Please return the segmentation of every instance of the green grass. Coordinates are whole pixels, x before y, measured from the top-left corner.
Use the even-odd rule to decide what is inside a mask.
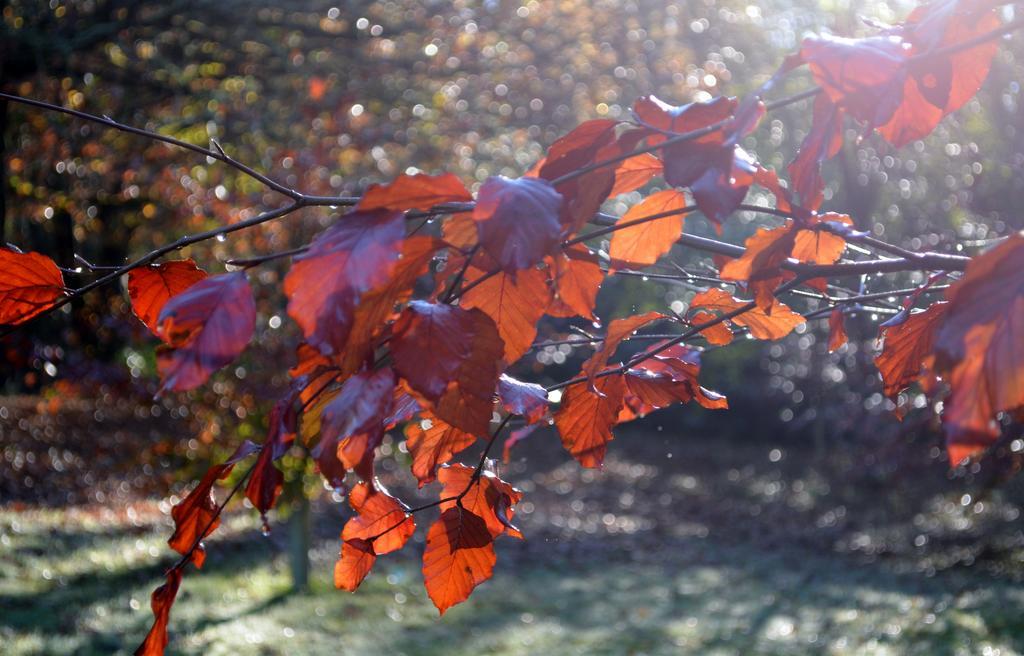
[[[587,550],[585,540],[553,545],[500,541],[497,575],[440,620],[423,590],[416,559],[418,546],[410,544],[405,555],[382,557],[375,572],[355,595],[336,591],[328,580],[336,544],[318,544],[310,593],[290,594],[286,565],[248,517],[234,516],[210,546],[209,561],[202,572],[189,571],[172,614],[170,653],[219,655],[522,654],[1017,654],[1024,650],[1024,587],[953,571],[933,577],[896,573],[878,565],[859,565],[848,556],[788,549],[783,553],[767,552],[751,544],[695,538],[676,541],[656,554],[620,547]],[[0,512],[0,652],[10,655],[131,653],[151,621],[148,598],[170,556],[165,546],[166,520],[152,509],[144,519],[58,511]]]

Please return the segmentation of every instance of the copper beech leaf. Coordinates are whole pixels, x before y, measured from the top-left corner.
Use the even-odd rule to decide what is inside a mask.
[[[548,413],[548,395],[545,388],[536,384],[522,381],[502,373],[498,385],[498,396],[503,408],[509,413],[523,416],[527,423],[535,423],[539,421]]]
[[[443,502],[440,507],[442,512],[459,505],[484,520],[489,532],[494,540],[503,533],[519,539],[523,539],[522,533],[513,526],[514,507],[522,498],[522,492],[496,476],[493,472],[482,470],[479,476],[474,480],[475,469],[458,463],[442,467],[438,472],[438,480],[444,485],[439,497],[443,499],[451,499],[462,494],[461,501],[450,500]]]
[[[169,299],[183,292],[196,283],[208,277],[206,272],[199,268],[192,259],[188,259],[145,266],[132,270],[128,275],[128,292],[133,312],[155,335],[160,336],[158,331],[160,312]]]
[[[624,160],[616,169],[614,185],[610,193],[611,197],[637,190],[645,185],[654,177],[661,174],[663,170],[662,162],[655,156],[649,153],[644,153]]]
[[[334,581],[337,588],[354,592],[369,572],[377,557],[401,549],[415,532],[415,523],[407,508],[397,499],[389,495],[379,483],[373,486],[363,482],[356,485],[349,494],[349,504],[357,514],[346,522],[341,535],[342,544],[340,556],[335,566]]]
[[[946,314],[948,303],[937,303],[930,306],[927,310],[910,313],[901,321],[892,325],[883,326],[880,330],[880,337],[884,340],[881,352],[876,356],[875,361],[883,380],[885,395],[894,400],[898,397],[899,393],[921,377],[925,361],[932,353],[936,328],[940,325]]]
[[[536,324],[551,304],[552,296],[545,272],[535,269],[521,270],[513,276],[504,272],[486,272],[473,266],[469,268],[464,279],[471,286],[460,298],[460,304],[467,309],[476,308],[491,318],[495,324],[504,346],[504,360],[510,364],[520,359],[531,348],[537,333]]]
[[[951,459],[954,465],[995,441],[1000,430],[995,418],[998,413],[1015,411],[1024,406],[1024,270],[1024,234],[1016,233],[1002,243],[972,260],[963,278],[951,285],[946,294],[948,307],[934,337],[935,371],[949,383],[950,391],[943,413]]]
[[[610,256],[614,265],[622,263],[644,267],[653,264],[663,255],[669,252],[682,233],[684,218],[684,210],[687,206],[684,194],[678,191],[670,189],[653,193],[639,203],[633,206],[616,221],[616,230],[612,235],[610,246]]]
[[[473,445],[477,438],[472,434],[451,426],[429,413],[424,411],[420,420],[408,423],[405,428],[406,445],[412,458],[412,472],[417,479],[420,487],[435,480],[435,472],[440,465],[448,461],[456,454]]]
[[[832,310],[829,316],[829,338],[828,349],[830,353],[837,350],[848,342],[848,337],[845,329],[844,314],[841,308],[837,307]]]
[[[299,325],[307,341],[327,355],[338,355],[345,351],[355,319],[356,311],[364,294],[388,282],[400,253],[405,235],[404,215],[397,211],[379,209],[364,211],[355,211],[339,218],[336,223],[315,238],[308,251],[297,257],[285,279],[284,290],[289,300],[288,313]]]
[[[0,325],[18,325],[44,312],[51,307],[65,294],[63,277],[61,271],[51,259],[41,254],[32,252],[22,253],[8,248],[0,247]]]
[[[158,335],[168,344],[158,352],[157,365],[163,380],[161,391],[186,391],[204,384],[211,374],[233,361],[246,347],[254,334],[256,310],[252,292],[245,272],[239,271],[203,279],[167,301],[159,315]]]
[[[336,396],[324,407],[321,417],[321,439],[312,453],[322,470],[336,471],[338,461],[344,469],[355,471],[364,481],[371,482],[373,478],[373,460],[376,447],[380,445],[385,429],[385,420],[390,412],[394,400],[396,380],[394,372],[389,368],[385,367],[374,371],[363,371],[347,379]]]
[[[561,241],[563,229],[558,218],[562,197],[546,180],[525,177],[517,179],[495,176],[486,180],[480,188],[472,216],[477,228],[479,242],[487,253],[508,273],[512,274],[540,263],[547,255],[557,250]]]
[[[559,317],[571,317],[580,316],[587,319],[595,320],[594,309],[599,291],[605,275],[592,252],[581,244],[576,244],[562,253],[551,258],[550,270],[553,278],[552,283],[554,295],[547,309],[549,315]]]
[[[266,514],[275,504],[283,488],[284,476],[274,463],[282,458],[294,442],[299,430],[299,417],[295,406],[302,388],[294,386],[289,393],[275,404],[268,416],[268,432],[246,487],[245,496],[261,514],[266,525]]]
[[[626,403],[634,413],[644,413],[678,403],[686,403],[693,400],[706,409],[725,409],[729,406],[725,396],[702,387],[698,380],[701,366],[700,351],[682,344],[674,344],[665,348],[663,342],[651,346],[647,351],[657,353],[637,363],[627,371],[625,377],[627,390]],[[618,419],[624,420],[621,411]]]
[[[757,339],[776,340],[786,336],[799,325],[805,322],[804,318],[776,298],[773,303],[768,310],[755,306],[730,319],[733,324],[747,327],[751,335]],[[739,310],[748,303],[735,298],[723,289],[712,288],[695,296],[691,303],[691,310],[723,315]]]
[[[357,206],[358,210],[368,212],[374,210],[405,211],[410,210],[428,210],[434,206],[446,203],[468,202],[472,201],[472,197],[458,177],[450,173],[433,176],[425,174],[401,175],[389,184],[371,184],[364,193]]]
[[[492,319],[481,311],[413,300],[395,323],[390,347],[395,369],[409,384],[412,389],[432,406],[433,413],[444,422],[471,434],[482,435],[487,432],[493,409],[493,396],[503,365],[504,346]]]
[[[631,335],[638,329],[651,322],[668,318],[664,314],[652,311],[643,314],[630,316],[613,320],[609,325],[601,345],[595,352],[582,366],[581,373],[587,376],[592,386],[593,385],[595,377],[606,365],[622,341]]]
[[[151,596],[151,607],[154,617],[154,622],[143,642],[134,652],[134,656],[163,656],[169,640],[167,631],[170,617],[170,612],[176,598],[182,579],[182,572],[180,568],[171,568],[167,573],[165,583],[154,590]]]
[[[491,577],[496,560],[493,539],[485,520],[459,505],[446,509],[428,530],[422,568],[426,589],[429,597],[442,615],[452,606],[466,600],[474,588]]]
[[[213,494],[213,487],[216,482],[227,477],[238,462],[259,451],[261,448],[246,439],[225,462],[210,467],[197,486],[181,501],[172,507],[171,514],[175,524],[175,530],[168,542],[169,546],[184,556],[192,550],[191,561],[200,568],[205,560],[205,550],[200,541],[211,534],[220,524],[216,503]]]
[[[626,390],[624,376],[616,374],[597,378],[593,383],[593,387],[578,384],[571,386],[564,391],[560,409],[555,414],[555,424],[560,434],[563,445],[584,467],[594,468],[602,466],[608,443],[612,438],[612,428],[617,423],[619,411],[623,403]]]

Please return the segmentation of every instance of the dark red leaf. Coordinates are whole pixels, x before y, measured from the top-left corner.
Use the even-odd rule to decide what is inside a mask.
[[[134,652],[134,656],[163,656],[169,641],[167,631],[171,609],[176,598],[182,579],[182,572],[180,568],[173,568],[167,572],[166,583],[160,586],[151,595],[151,606],[154,617],[154,622],[144,641]]]
[[[512,274],[540,263],[545,256],[556,251],[560,244],[563,231],[559,218],[561,195],[545,180],[534,178],[511,179],[498,176],[490,178],[481,186],[472,216],[476,224],[479,242],[487,253],[507,272]]]
[[[524,382],[502,373],[499,380],[498,389],[499,399],[504,409],[510,413],[523,416],[529,424],[539,422],[548,412],[548,394],[544,387],[533,383]]]
[[[330,470],[335,459],[346,469],[353,470],[365,481],[372,482],[374,450],[380,445],[384,432],[384,422],[390,411],[395,394],[395,374],[390,368],[385,367],[377,370],[360,372],[346,380],[337,396],[326,405],[321,416],[321,438],[313,452],[314,457]]]
[[[185,291],[167,301],[159,316],[158,335],[170,346],[159,351],[157,365],[164,380],[161,391],[186,391],[204,384],[211,374],[234,360],[246,347],[254,334],[256,311],[252,292],[245,273],[241,271],[206,278],[194,284]]]

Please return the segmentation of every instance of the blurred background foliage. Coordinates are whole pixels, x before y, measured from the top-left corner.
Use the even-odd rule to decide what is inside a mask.
[[[311,194],[350,194],[404,172],[455,172],[471,186],[494,174],[520,176],[544,154],[547,145],[585,119],[628,118],[632,101],[648,93],[677,104],[721,94],[742,95],[766,79],[809,31],[868,34],[861,15],[883,22],[898,22],[913,5],[905,1],[713,0],[486,1],[272,2],[265,0],[10,0],[1,4],[0,88],[203,144],[215,138],[233,157]],[[98,265],[119,265],[179,236],[244,219],[281,200],[231,169],[133,136],[22,106],[0,103],[3,192],[0,196],[0,241],[51,254],[63,266],[76,267],[75,253]],[[262,434],[264,413],[285,382],[298,336],[286,315],[280,288],[286,261],[254,270],[259,306],[257,337],[245,357],[203,390],[154,402],[154,341],[132,317],[122,288],[104,289],[0,341],[0,393],[38,392],[57,405],[79,396],[104,398],[157,428],[112,431],[109,448],[143,439],[139,456],[155,472],[175,472],[168,457],[193,458]],[[912,249],[974,252],[990,240],[1024,226],[1016,206],[1024,180],[1024,132],[1019,109],[1021,39],[1006,41],[980,94],[925,140],[897,151],[873,136],[857,143],[854,125],[844,151],[826,166],[826,209],[849,213],[860,228]],[[871,361],[877,324],[885,315],[868,309],[848,320],[849,345],[830,355],[823,321],[775,344],[738,344],[705,355],[705,383],[729,395],[734,411],[714,416],[691,406],[651,418],[648,425],[692,433],[716,431],[753,439],[797,439],[823,453],[838,441],[861,440],[871,460],[880,445],[925,430],[927,444],[939,445],[926,411],[896,423]],[[331,211],[309,208],[282,220],[182,251],[215,272],[223,260],[290,248],[306,242],[333,218]],[[604,284],[598,314],[605,321],[640,308],[685,310],[694,285],[614,276]],[[808,104],[773,112],[745,146],[781,172],[810,125]],[[531,353],[517,366],[521,376],[547,383],[573,374],[590,349],[559,345]],[[30,464],[19,449],[4,447],[16,474],[7,491],[18,497],[68,456],[46,452]],[[739,212],[728,224],[723,238],[738,244],[768,217]],[[843,282],[875,291],[921,283],[920,275]],[[703,254],[677,248],[672,260],[695,271],[711,264]],[[607,210],[619,214],[642,197],[638,191],[609,201]],[[685,221],[688,233],[713,235],[706,220],[694,213]],[[540,338],[565,336],[566,322],[544,320]],[[793,74],[779,96],[808,87],[808,74]],[[37,430],[0,421],[0,434]],[[85,272],[67,276],[74,286],[91,278]],[[903,401],[919,409],[925,398],[911,395]],[[753,192],[747,202],[768,203],[769,197]],[[900,460],[876,456],[888,468]]]

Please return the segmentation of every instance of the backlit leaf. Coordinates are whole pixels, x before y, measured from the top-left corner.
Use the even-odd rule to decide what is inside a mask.
[[[158,337],[159,318],[160,312],[169,299],[181,293],[207,276],[206,272],[198,268],[192,259],[173,261],[137,268],[128,273],[128,291],[134,314]]]
[[[478,239],[483,248],[506,272],[511,274],[540,263],[545,256],[557,250],[561,241],[563,229],[558,218],[562,197],[546,180],[524,177],[515,180],[498,176],[490,178],[481,186],[472,216],[478,231]]]
[[[442,616],[448,608],[467,599],[475,587],[491,577],[496,560],[492,536],[485,521],[465,508],[456,505],[443,512],[431,527],[427,535],[422,567],[427,593]]]
[[[685,196],[680,192],[671,189],[654,193],[632,207],[616,221],[616,227],[621,228],[612,234],[610,249],[610,256],[614,264],[623,263],[644,267],[653,264],[663,255],[669,252],[682,233],[684,218],[682,210],[687,206]],[[659,215],[664,217],[639,223],[630,227],[624,227],[641,219]]]
[[[61,271],[51,259],[39,253],[22,253],[0,246],[0,325],[18,325],[44,312],[64,295],[64,283]]]

